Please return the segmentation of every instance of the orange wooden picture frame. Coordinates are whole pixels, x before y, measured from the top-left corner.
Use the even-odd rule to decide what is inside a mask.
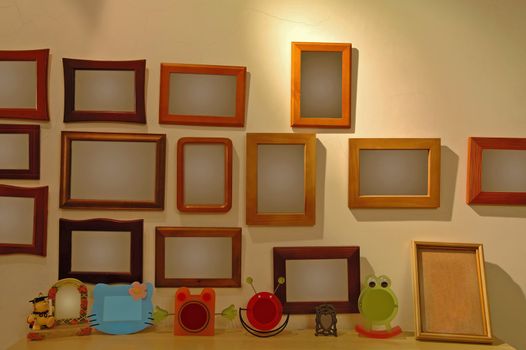
[[[180,212],[228,212],[232,206],[232,158],[233,150],[232,141],[227,138],[186,137],[178,139],[177,148],[177,207]],[[225,152],[224,159],[224,202],[220,204],[210,204],[206,203],[192,204],[186,204],[185,199],[185,154],[184,150],[185,146],[191,144],[215,144],[224,145]]]
[[[467,204],[507,205],[526,205],[526,192],[487,192],[482,190],[482,156],[483,150],[488,149],[513,150],[521,150],[526,151],[526,138],[504,138],[482,137],[470,137],[468,140],[467,188],[466,199]]]
[[[292,42],[291,92],[291,127],[312,127],[335,128],[349,128],[351,124],[350,108],[351,102],[351,55],[352,45],[349,43],[327,43],[305,42]],[[341,52],[342,68],[341,66],[342,74],[341,78],[342,84],[342,94],[341,98],[342,104],[340,117],[326,117],[322,116],[316,117],[302,117],[301,108],[301,71],[302,53],[311,51],[318,52]]]
[[[160,91],[159,124],[171,124],[188,125],[211,126],[240,127],[244,127],[245,117],[246,75],[246,67],[238,66],[204,65],[186,64],[161,63]],[[173,73],[192,74],[225,75],[236,76],[236,85],[235,114],[231,116],[190,115],[186,115],[170,114],[169,107],[170,85],[170,75]]]

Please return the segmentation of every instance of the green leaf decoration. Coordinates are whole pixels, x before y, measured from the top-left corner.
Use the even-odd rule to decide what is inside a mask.
[[[226,308],[221,312],[221,316],[222,316],[231,321],[233,321],[237,316],[237,310],[233,303],[231,305]]]
[[[156,324],[160,322],[170,315],[168,311],[163,309],[158,306],[156,306],[154,311],[153,314],[153,323]]]

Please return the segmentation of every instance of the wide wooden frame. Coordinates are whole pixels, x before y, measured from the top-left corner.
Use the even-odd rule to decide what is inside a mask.
[[[360,248],[356,246],[338,246],[334,247],[328,246],[319,246],[315,247],[273,247],[273,260],[274,288],[277,288],[276,294],[282,303],[284,312],[292,314],[314,314],[317,306],[328,303],[334,306],[335,310],[339,313],[358,313],[358,300],[360,292]],[[348,287],[348,301],[332,301],[328,300],[325,302],[288,302],[286,298],[287,283],[286,268],[286,260],[305,260],[308,259],[347,259]],[[279,277],[285,277],[285,283],[278,288],[278,282]]]
[[[0,61],[36,61],[37,71],[36,108],[4,108],[0,107],[0,118],[21,119],[47,121],[49,120],[48,109],[48,98],[47,94],[49,49],[40,49],[38,50],[12,51],[0,51]]]
[[[209,126],[243,127],[245,120],[246,80],[246,67],[238,66],[205,65],[189,64],[181,64],[161,63],[160,92],[159,123],[164,124],[194,125]],[[231,116],[182,115],[170,114],[169,109],[170,83],[170,73],[200,74],[223,75],[230,75],[236,77],[236,110],[235,115]]]
[[[40,179],[40,125],[26,125],[0,124],[0,134],[27,134],[29,139],[28,151],[29,165],[28,169],[0,169],[0,179]]]
[[[256,133],[247,133],[246,140],[246,224],[251,225],[302,226],[311,226],[315,224],[316,216],[316,134]],[[305,204],[303,213],[271,213],[259,212],[257,207],[258,199],[258,145],[265,145],[263,144],[282,145],[304,145],[304,200]]]
[[[48,186],[42,187],[29,188],[4,185],[0,185],[0,196],[11,197],[21,197],[34,198],[33,229],[33,237],[32,244],[20,244],[4,243],[0,242],[0,254],[29,254],[46,256],[47,232],[48,198]]]
[[[124,221],[100,218],[84,220],[69,220],[61,218],[59,222],[59,279],[68,278],[75,278],[88,283],[131,283],[135,281],[142,282],[143,266],[143,220],[136,220]],[[130,232],[130,273],[124,273],[120,272],[74,271],[71,270],[72,260],[72,231],[125,231]]]
[[[477,343],[492,343],[493,339],[491,329],[489,309],[486,288],[483,247],[482,244],[445,243],[413,241],[412,261],[413,265],[413,289],[415,317],[415,333],[416,339],[425,340]],[[484,330],[483,335],[468,334],[462,333],[442,333],[431,330],[423,329],[423,319],[427,316],[423,307],[423,297],[421,287],[422,280],[420,276],[421,270],[419,259],[419,253],[423,250],[450,252],[461,252],[475,253],[477,280],[478,280],[477,293],[481,301],[480,309],[482,317],[481,321]],[[459,275],[459,271],[450,271],[446,274],[452,278],[462,279],[463,275]],[[448,300],[439,303],[441,308],[448,308]],[[465,319],[465,317],[462,313],[466,310],[458,310],[458,318]],[[462,293],[462,289],[456,292]],[[432,278],[432,276],[427,276],[427,278]],[[448,299],[444,295],[443,299]]]
[[[146,123],[145,100],[145,72],[146,60],[120,61],[101,61],[63,58],[64,80],[64,87],[65,91],[64,102],[64,122],[97,121],[104,122],[108,121],[140,123]],[[75,109],[75,72],[78,70],[96,70],[119,71],[133,71],[135,74],[135,111],[131,112],[119,111],[84,111]]]
[[[437,138],[423,138],[387,139],[377,138],[359,138],[355,139],[349,139],[349,183],[348,192],[349,208],[436,208],[440,206],[441,139]],[[428,150],[428,188],[427,195],[360,195],[360,150]]]
[[[166,134],[113,133],[77,132],[71,132],[63,131],[61,143],[61,172],[60,195],[60,208],[67,208],[90,209],[131,209],[164,210],[165,167],[166,139]],[[71,167],[72,157],[71,146],[73,141],[99,141],[114,142],[118,141],[125,142],[152,142],[156,144],[155,191],[154,201],[135,201],[76,199],[71,199]]]
[[[232,141],[227,138],[186,137],[178,139],[177,148],[177,207],[180,212],[228,212],[232,206],[232,166],[233,150]],[[224,168],[224,202],[221,204],[208,204],[204,203],[200,204],[185,204],[185,195],[184,191],[185,177],[184,175],[185,165],[184,147],[189,144],[219,144],[224,145],[225,149]]]
[[[479,137],[469,137],[468,142],[467,189],[466,200],[467,204],[511,205],[526,205],[526,192],[490,192],[482,191],[482,152],[486,149],[515,150],[521,150],[526,151],[526,138],[501,138]]]
[[[291,127],[312,127],[335,128],[349,128],[351,124],[350,108],[351,102],[351,53],[352,45],[349,43],[320,43],[292,42],[291,94]],[[304,118],[301,114],[301,108],[300,104],[301,98],[301,55],[304,51],[327,52],[342,52],[342,105],[341,109],[342,113],[339,118],[313,117]]]
[[[241,228],[195,227],[156,227],[155,242],[155,287],[218,287],[222,288],[227,287],[241,287]],[[170,237],[232,237],[232,278],[169,278],[165,277],[165,240]]]

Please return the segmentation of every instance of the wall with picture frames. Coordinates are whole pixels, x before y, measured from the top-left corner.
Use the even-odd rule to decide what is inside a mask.
[[[30,145],[40,140],[39,158],[31,147],[27,158],[30,168],[17,172],[0,170],[0,185],[38,188],[15,203],[23,207],[29,198],[38,198],[39,208],[47,195],[47,225],[46,245],[38,244],[30,254],[0,254],[0,312],[0,348],[25,336],[28,301],[77,267],[89,275],[98,267],[86,260],[60,261],[59,245],[62,240],[78,251],[85,243],[77,221],[101,218],[112,219],[111,228],[102,221],[86,223],[109,245],[120,245],[106,235],[143,219],[142,266],[134,264],[133,276],[165,285],[155,289],[154,303],[171,310],[178,270],[163,267],[164,276],[156,273],[156,226],[175,232],[161,237],[166,248],[180,236],[171,227],[241,228],[241,250],[237,242],[238,232],[225,234],[201,232],[209,248],[219,241],[240,259],[241,273],[226,270],[237,278],[220,277],[226,288],[216,288],[217,310],[232,304],[243,308],[254,291],[243,280],[252,275],[258,291],[273,290],[273,247],[360,246],[361,284],[366,274],[388,275],[399,302],[399,313],[393,323],[414,331],[411,241],[480,243],[484,246],[487,289],[494,335],[517,348],[526,348],[521,332],[526,326],[526,276],[524,268],[526,214],[524,181],[508,177],[505,185],[487,183],[499,173],[481,179],[475,170],[502,167],[494,152],[483,155],[481,149],[525,150],[524,143],[511,145],[505,140],[480,138],[526,138],[524,103],[526,96],[526,47],[521,44],[526,33],[526,4],[512,1],[464,0],[454,2],[369,0],[299,1],[238,0],[220,1],[108,1],[54,0],[50,2],[7,0],[0,11],[0,50],[28,50],[49,48],[47,94],[47,107],[39,97],[29,96],[7,112],[21,119],[0,118],[0,147],[19,140],[16,135],[27,133]],[[381,161],[393,149],[415,149],[401,140],[375,144],[383,153],[367,153],[358,164],[355,156],[371,139],[417,139],[434,153],[430,165],[419,168],[427,178],[403,183],[418,195],[428,192],[430,198],[410,198],[401,204],[390,197],[396,171]],[[316,77],[321,70],[308,70],[320,57],[300,54],[313,48],[304,43],[348,43],[353,45],[331,47],[353,63],[337,72],[350,86],[348,91],[326,83],[321,90],[301,84],[297,76]],[[269,198],[246,172],[266,176],[260,166],[277,154],[284,165],[293,165],[311,156],[314,149],[316,162],[302,186],[294,169],[280,168],[267,180],[307,199],[308,206],[290,196]],[[213,99],[204,107],[203,96],[175,98],[171,89],[204,72],[213,76],[210,87],[223,83],[222,96],[239,102],[229,106]],[[94,61],[126,61],[127,71],[115,71],[114,82],[126,85],[108,100],[90,85],[105,65]],[[264,133],[293,134],[287,143],[307,145],[303,159],[294,149],[283,153],[281,137],[267,139]],[[122,176],[131,182],[117,181],[107,188],[105,172],[148,176],[148,186],[140,186],[141,176]],[[314,315],[292,315],[288,327],[314,328]],[[358,314],[338,314],[338,328],[349,329],[361,319]],[[13,188],[2,187],[2,205],[14,206]],[[92,158],[94,148],[103,150],[108,137],[121,145]],[[383,176],[386,187],[380,190],[368,187],[365,180]],[[118,237],[134,246],[123,259],[137,251],[136,233]],[[275,211],[295,211],[299,204],[305,215],[276,216]],[[221,154],[225,157],[200,175],[199,168],[212,165],[211,154]],[[67,164],[61,161],[61,150],[78,155]],[[523,192],[512,197],[493,196],[492,191]],[[525,157],[509,151],[514,164],[523,164]],[[320,107],[327,92],[341,96]],[[198,189],[204,183],[215,184],[214,191],[205,193]],[[27,104],[38,106],[32,113],[20,111]],[[217,327],[233,327],[228,321],[217,319]],[[124,157],[132,151],[141,166]],[[246,158],[259,144],[264,145],[254,157]],[[61,238],[61,227],[71,234],[69,240]],[[133,85],[144,82],[144,96]],[[178,166],[178,151],[188,160]],[[23,227],[27,239],[31,240],[31,228]],[[292,65],[302,59],[304,71]],[[415,151],[411,163],[423,158]],[[302,115],[300,105],[313,111]],[[11,124],[23,125],[14,134]],[[110,205],[104,199],[110,192],[113,200]],[[186,190],[181,178],[194,186]],[[198,118],[188,111],[198,108]],[[88,186],[100,186],[96,194]],[[38,136],[33,125],[41,126]],[[314,117],[326,112],[327,118]],[[42,113],[47,108],[49,120]]]

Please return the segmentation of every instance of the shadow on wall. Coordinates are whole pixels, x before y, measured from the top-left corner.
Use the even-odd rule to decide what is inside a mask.
[[[492,327],[494,336],[517,348],[518,350],[522,350],[526,349],[526,338],[524,334],[526,327],[526,296],[517,283],[498,265],[486,262],[485,267],[487,282],[488,295],[490,306],[490,314],[492,323]]]
[[[448,146],[441,146],[441,164],[440,207],[436,209],[352,209],[351,212],[357,221],[451,221],[455,194],[457,173],[459,158],[457,154],[452,151]]]
[[[471,207],[477,214],[481,216],[492,217],[505,217],[522,218],[526,218],[526,206],[506,206],[484,205],[471,205]]]
[[[68,2],[71,7],[75,8],[78,13],[78,18],[84,19],[85,25],[92,27],[100,18],[106,4],[106,0],[91,0],[89,1],[74,1]]]

